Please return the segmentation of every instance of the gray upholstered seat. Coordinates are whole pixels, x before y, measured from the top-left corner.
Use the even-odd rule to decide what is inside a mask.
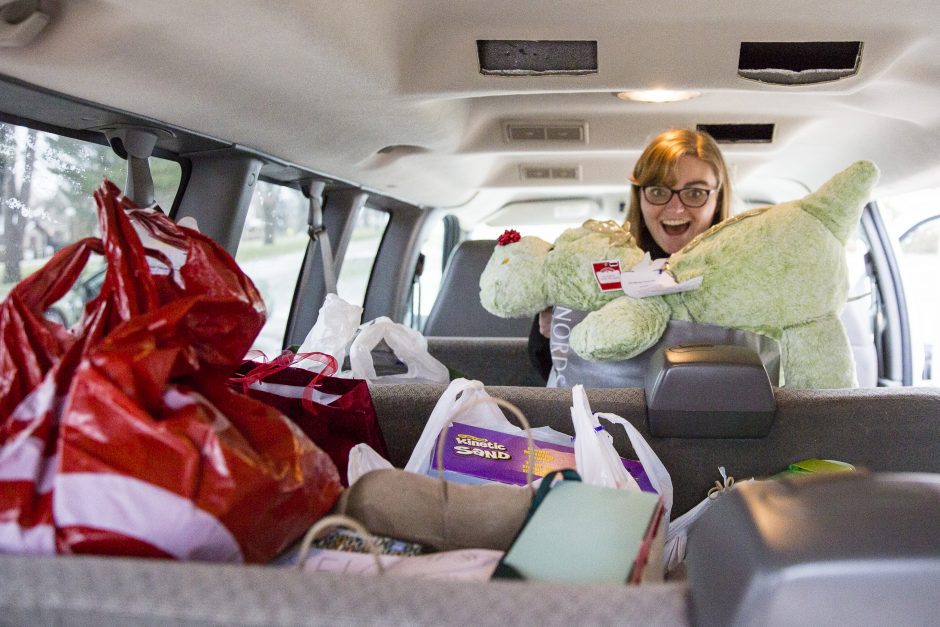
[[[681,515],[701,501],[717,479],[720,465],[738,480],[774,475],[795,461],[815,457],[844,461],[872,471],[940,473],[940,388],[880,388],[825,390],[775,389],[777,408],[769,434],[762,438],[693,438],[653,437],[649,431],[645,396],[643,388],[587,389],[592,411],[616,413],[638,428],[669,470],[674,487],[673,516]],[[393,465],[401,467],[406,463],[432,411],[445,388],[441,385],[412,385],[372,389],[372,397]],[[488,393],[512,402],[523,411],[533,426],[547,426],[572,434],[571,389],[488,386]],[[634,454],[623,429],[614,428],[609,431],[620,454],[629,458]]]
[[[546,583],[431,581],[408,577],[368,577],[334,573],[300,572],[286,568],[75,556],[50,557],[0,556],[0,624],[5,625],[332,625],[466,625],[468,615],[484,612],[510,623],[525,622],[537,625],[688,625],[688,591],[684,583],[645,584],[641,586],[579,585]]]
[[[496,240],[468,240],[459,244],[452,254],[442,278],[441,288],[422,332],[427,336],[477,337],[527,337],[532,323],[531,319],[505,319],[492,315],[482,307],[479,297],[479,282],[480,276],[496,244]]]

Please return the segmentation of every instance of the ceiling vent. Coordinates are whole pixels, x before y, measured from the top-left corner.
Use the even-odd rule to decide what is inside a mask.
[[[577,181],[581,179],[581,167],[578,165],[554,165],[550,166],[536,165],[520,165],[520,178],[524,181],[544,181],[548,180],[571,181]]]
[[[481,74],[501,76],[536,76],[597,74],[598,70],[597,41],[537,41],[515,40],[477,40],[480,69]]]
[[[771,123],[762,124],[742,123],[732,124],[700,124],[696,126],[696,130],[708,133],[717,143],[772,143],[774,134],[775,125]]]
[[[861,62],[862,42],[858,41],[840,42],[742,42],[740,46],[738,75],[746,79],[777,85],[798,85],[815,84],[836,81],[856,75]]]
[[[587,123],[577,121],[544,122],[511,121],[503,123],[504,141],[511,142],[543,141],[587,143]]]

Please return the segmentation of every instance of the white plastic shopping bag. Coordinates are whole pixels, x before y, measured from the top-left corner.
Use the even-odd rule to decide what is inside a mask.
[[[664,519],[668,523],[664,550],[664,563],[666,572],[671,571],[685,559],[688,533],[695,523],[727,489],[733,487],[735,481],[727,476],[723,467],[719,469],[724,482],[717,482],[704,500],[695,507],[673,521],[669,522],[673,499],[673,487],[668,471],[637,429],[630,422],[615,414],[591,412],[583,386],[577,384],[573,389],[573,400],[572,415],[576,431],[576,454],[578,462],[578,471],[585,483],[625,489],[638,489],[627,485],[619,485],[615,478],[622,468],[610,435],[602,431],[594,431],[599,425],[598,418],[621,425],[625,429],[636,454],[648,476],[653,487],[663,499],[665,512]],[[578,441],[586,440],[591,443],[578,448]]]
[[[584,483],[598,486],[638,491],[641,489],[636,481],[626,469],[622,460],[613,445],[613,437],[600,424],[596,417],[591,411],[583,386],[579,384],[574,387],[571,411],[575,434],[574,446],[578,472]]]
[[[664,511],[663,520],[666,525],[667,536],[664,554],[666,561],[674,553],[678,553],[680,538],[683,543],[682,553],[684,556],[684,544],[685,536],[671,534],[671,525],[669,521],[673,502],[673,487],[670,475],[659,458],[633,424],[621,417],[610,413],[592,413],[583,386],[579,384],[572,389],[573,398],[572,415],[577,430],[580,421],[584,430],[584,424],[591,425],[587,428],[597,434],[603,433],[593,429],[599,425],[598,418],[620,425],[624,428],[636,455],[648,477],[652,486],[663,500]],[[621,487],[604,481],[613,482],[613,477],[616,473],[611,459],[619,459],[611,437],[607,434],[606,438],[598,437],[593,441],[597,448],[592,447],[594,457],[582,459],[578,458],[578,471],[585,483],[612,487]],[[637,489],[625,485],[621,489]],[[603,449],[604,453],[598,453],[595,448]],[[581,432],[576,440],[581,438]]]
[[[359,326],[359,332],[351,344],[349,353],[352,378],[364,379],[372,383],[423,383],[446,384],[450,378],[448,368],[429,354],[426,338],[417,331],[383,316]],[[371,351],[383,340],[407,367],[407,373],[379,377],[376,372]]]
[[[347,468],[347,483],[350,487],[363,475],[374,470],[393,468],[393,465],[367,444],[361,443],[351,448],[349,452]]]
[[[324,303],[320,309],[316,322],[299,348],[298,353],[316,352],[328,354],[337,360],[337,368],[341,368],[346,356],[348,348],[360,324],[363,308],[349,303],[335,294],[327,294]],[[297,367],[320,367],[315,362],[298,362]]]
[[[698,519],[721,497],[736,486],[734,478],[729,476],[723,466],[718,468],[723,481],[715,481],[715,486],[708,491],[707,497],[690,510],[670,523],[667,534],[664,555],[664,561],[666,568],[666,572],[670,572],[677,566],[684,561],[686,555],[688,534]],[[746,483],[754,479],[750,479],[740,483]]]
[[[673,488],[670,475],[661,461],[638,430],[630,422],[619,416],[608,413],[592,413],[583,385],[577,385],[572,389],[573,399],[572,412],[582,412],[622,426],[625,430],[636,455],[648,477],[652,486],[663,500],[667,521],[673,502]],[[580,459],[577,469],[584,482],[596,485],[608,485],[595,482],[601,479],[595,467],[583,467]],[[608,449],[604,455],[620,460],[609,434],[607,438],[598,439],[600,447]]]
[[[633,424],[621,417],[614,414],[599,412],[596,416],[609,422],[621,425],[626,432],[637,457],[646,473],[652,486],[663,499],[666,518],[670,515],[673,502],[673,487],[670,475],[660,459]]]
[[[433,453],[437,445],[439,435],[452,418],[457,417],[458,422],[468,425],[516,435],[524,434],[524,430],[510,422],[494,402],[481,402],[463,412],[464,407],[479,400],[490,398],[481,381],[458,378],[447,387],[436,404],[404,470],[417,473],[426,474],[430,468]],[[553,442],[559,444],[570,445],[570,436],[547,427],[532,429],[533,438],[542,441]]]

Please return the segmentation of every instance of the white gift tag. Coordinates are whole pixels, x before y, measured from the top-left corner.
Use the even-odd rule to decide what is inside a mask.
[[[623,291],[628,295],[634,298],[641,298],[651,296],[682,292],[698,288],[702,284],[703,277],[699,276],[678,284],[666,265],[667,259],[663,258],[651,261],[650,254],[646,253],[643,259],[627,272],[621,272],[620,280]]]

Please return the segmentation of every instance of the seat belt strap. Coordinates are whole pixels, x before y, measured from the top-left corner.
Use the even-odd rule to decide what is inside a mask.
[[[336,279],[335,264],[328,233],[323,222],[323,212],[322,193],[326,183],[322,181],[312,181],[301,185],[301,190],[309,201],[308,226],[308,233],[311,239],[320,248],[324,282],[326,293],[336,294]]]

